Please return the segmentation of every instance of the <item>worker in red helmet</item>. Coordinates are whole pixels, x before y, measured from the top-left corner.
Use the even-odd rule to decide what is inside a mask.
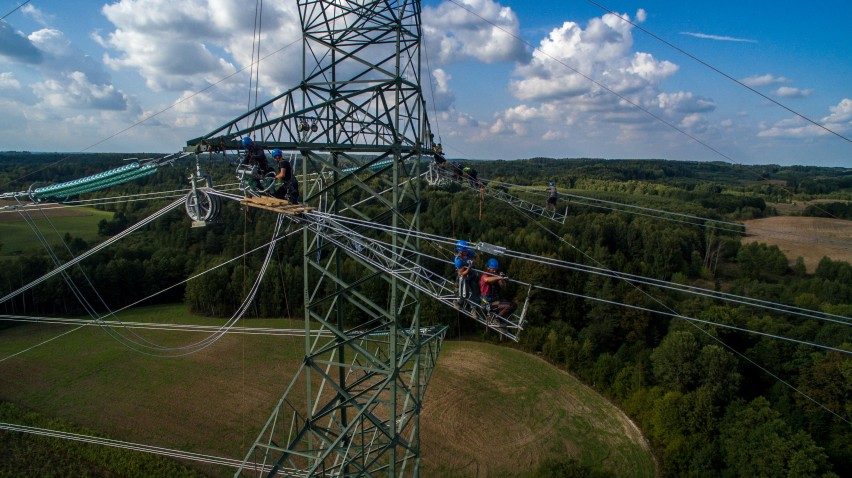
[[[486,268],[480,277],[479,283],[481,300],[488,313],[487,320],[487,325],[498,326],[503,325],[517,308],[517,304],[510,300],[504,299],[505,292],[508,282],[505,274],[499,272],[499,263],[496,258],[490,258],[486,263]]]

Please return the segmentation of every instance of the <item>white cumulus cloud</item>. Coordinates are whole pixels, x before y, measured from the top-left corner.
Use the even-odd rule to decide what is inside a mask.
[[[673,112],[689,113],[688,114],[713,111],[716,107],[715,102],[707,98],[697,96],[690,92],[685,92],[665,93],[659,93],[657,97],[660,109]]]
[[[153,90],[175,90],[194,89],[251,64],[252,58],[255,17],[254,6],[238,0],[190,0],[177,2],[170,0],[122,0],[104,6],[102,12],[115,28],[104,36],[96,36],[97,40],[112,51],[105,56],[106,63],[112,67],[136,70]],[[301,37],[295,2],[268,2],[263,9],[260,40],[262,58]],[[288,55],[271,57],[261,63],[261,84],[270,88],[295,86],[301,73],[301,61],[292,50]]]
[[[520,39],[519,22],[516,14],[511,8],[491,0],[459,0],[465,8],[445,0],[436,7],[424,7],[422,17],[425,42],[435,61],[443,64],[466,59],[475,59],[486,63],[521,60],[525,54],[524,44]],[[466,8],[477,14],[470,13]]]
[[[752,87],[760,87],[769,85],[789,82],[789,80],[782,76],[777,76],[767,73],[768,74],[750,76],[740,80],[745,84]]]
[[[27,38],[43,53],[43,61],[37,66],[44,79],[31,85],[32,92],[41,100],[43,106],[53,108],[86,108],[119,111],[128,109],[128,96],[113,86],[110,75],[100,62],[85,53],[70,42],[61,30],[45,28],[31,33]]]
[[[25,15],[31,18],[35,21],[41,25],[46,26],[51,19],[52,21],[52,16],[46,14],[42,11],[30,3],[25,5],[21,8],[21,12]]]
[[[559,27],[551,31],[534,53],[531,62],[516,68],[515,75],[519,78],[510,82],[510,90],[520,100],[537,100],[574,97],[600,92],[601,88],[593,83],[590,78],[620,93],[631,93],[656,84],[677,71],[677,66],[670,62],[657,60],[649,53],[633,52],[632,24],[615,15],[608,14],[591,20],[585,29],[575,22],[565,22]]]
[[[30,64],[39,64],[43,59],[42,52],[24,35],[20,32],[12,28],[9,24],[4,21],[0,21],[0,57],[4,57],[15,62]]]
[[[793,87],[783,86],[775,90],[775,94],[781,97],[788,98],[801,98],[809,96],[814,91],[811,89],[802,89]]]
[[[535,132],[537,138],[551,141],[585,134],[590,136],[615,126],[623,139],[633,139],[644,127],[659,127],[647,113],[637,109],[635,104],[674,124],[694,132],[704,131],[708,126],[705,116],[717,107],[713,100],[686,91],[664,92],[661,84],[678,71],[678,66],[669,61],[655,58],[652,54],[634,50],[632,31],[634,27],[626,14],[606,14],[600,17],[591,19],[585,27],[569,20],[554,29],[543,39],[529,62],[517,66],[509,86],[510,92],[523,103],[499,112],[486,131],[492,135],[520,135]],[[643,10],[636,18],[648,18]]]
[[[438,111],[445,111],[449,110],[455,100],[455,96],[450,86],[451,75],[441,68],[437,68],[432,73],[434,83],[426,93],[430,95],[434,94],[433,100],[434,102],[434,108]]]
[[[127,96],[110,84],[102,84],[92,83],[83,72],[75,71],[65,75],[64,81],[51,79],[33,84],[32,88],[35,95],[41,99],[46,106],[53,108],[89,108],[101,110],[126,110],[128,103]]]
[[[758,133],[758,137],[769,138],[808,138],[829,135],[829,131],[797,117],[780,120],[770,126],[765,124]],[[829,107],[829,114],[820,119],[821,124],[832,131],[842,134],[852,131],[852,99],[844,98],[836,105]]]

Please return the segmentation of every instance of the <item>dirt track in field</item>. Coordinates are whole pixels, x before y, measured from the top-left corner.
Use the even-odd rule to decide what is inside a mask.
[[[780,216],[769,218],[745,221],[747,234],[742,243],[759,242],[778,246],[793,264],[798,256],[803,257],[808,271],[812,273],[823,256],[827,256],[833,260],[852,262],[852,221],[838,219],[791,216]]]

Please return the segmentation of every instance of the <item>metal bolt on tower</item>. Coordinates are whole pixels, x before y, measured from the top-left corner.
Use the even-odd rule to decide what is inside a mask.
[[[419,419],[423,395],[445,333],[446,327],[421,328],[419,292],[408,282],[330,241],[323,241],[322,224],[315,224],[303,230],[305,360],[280,399],[237,474],[418,476],[420,461]],[[300,85],[270,100],[211,133],[188,142],[188,151],[239,149],[238,140],[247,134],[265,148],[280,148],[300,153],[305,202],[316,207],[321,197],[325,213],[340,213],[405,230],[419,229],[421,153],[429,148],[429,127],[420,84],[421,11],[419,1],[298,0],[303,39],[303,79]],[[419,262],[417,239],[398,231],[389,241],[395,256]],[[319,328],[332,335],[310,334]]]

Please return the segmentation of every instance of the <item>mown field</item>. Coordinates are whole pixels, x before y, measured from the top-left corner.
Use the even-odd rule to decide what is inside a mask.
[[[110,220],[113,216],[112,212],[98,210],[93,208],[70,208],[45,211],[48,216],[49,220],[44,217],[41,212],[30,212],[33,219],[42,232],[53,245],[60,245],[60,240],[53,228],[63,235],[67,233],[91,243],[99,240],[98,229],[98,223],[103,219]],[[34,250],[42,248],[30,227],[18,213],[0,213],[0,242],[2,246],[0,250],[0,256],[16,255],[26,250]]]
[[[743,243],[758,242],[777,246],[793,264],[798,256],[803,257],[808,272],[812,273],[821,259],[826,256],[834,260],[852,262],[852,250],[849,246],[852,242],[852,221],[838,219],[791,216],[779,216],[746,221],[746,235],[743,239]]]
[[[618,476],[654,477],[654,461],[638,428],[613,404],[569,374],[532,355],[513,349],[486,343],[468,342],[447,342],[428,390],[421,420],[424,470],[431,476],[528,476],[543,459],[569,456],[592,469],[604,469]]]
[[[52,342],[0,363],[0,401],[7,401],[50,418],[96,431],[107,437],[229,457],[242,457],[298,366],[303,352],[303,338],[229,335],[199,353],[182,358],[156,358],[132,352],[97,328],[84,327]],[[543,458],[572,456],[584,464],[603,467],[619,476],[653,476],[654,462],[640,434],[619,410],[573,377],[526,353],[490,344],[467,342],[447,342],[429,388],[422,416],[424,476],[527,476]],[[0,331],[0,359],[57,335],[70,327],[28,324]],[[123,320],[183,323],[212,322],[208,319],[189,317],[182,305],[145,308],[122,316]],[[179,344],[200,338],[199,333],[143,331],[145,338],[165,344]],[[242,325],[294,327],[299,321],[250,320]],[[200,468],[205,473],[226,476],[233,470]]]

